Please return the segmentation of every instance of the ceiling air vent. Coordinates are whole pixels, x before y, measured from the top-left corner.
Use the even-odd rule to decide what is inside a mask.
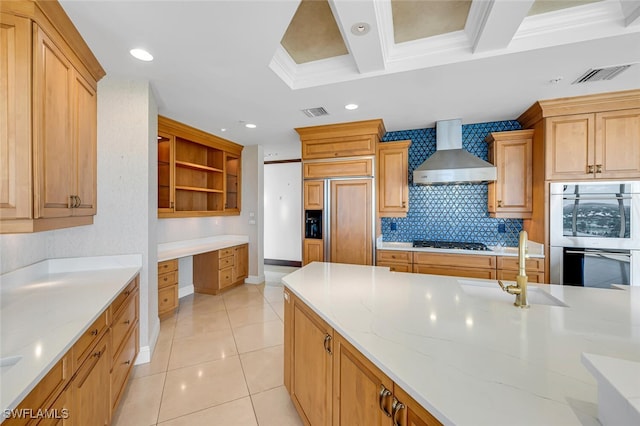
[[[612,79],[634,64],[626,64],[628,65],[623,65],[600,68],[590,69],[587,71],[572,83],[573,84],[583,83],[604,80],[610,80]]]
[[[326,115],[330,114],[322,107],[317,107],[315,108],[302,109],[301,111],[310,118],[317,117]]]

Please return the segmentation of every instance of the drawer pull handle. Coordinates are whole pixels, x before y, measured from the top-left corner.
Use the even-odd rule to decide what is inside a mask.
[[[127,290],[126,292],[125,290],[125,295],[127,296],[131,294],[131,290]]]
[[[130,365],[131,361],[132,360],[128,360],[123,363],[125,365]]]
[[[391,417],[391,413],[388,412],[384,406],[384,401],[387,397],[391,396],[392,392],[389,390],[383,385],[381,385],[381,389],[379,395],[379,406],[380,408],[387,417]]]
[[[332,339],[332,337],[328,334],[326,334],[324,340],[323,345],[326,352],[330,355],[332,355],[331,349],[330,347],[330,343]]]
[[[99,331],[97,328],[93,330],[91,330],[90,334],[93,336],[97,336]]]
[[[401,410],[405,408],[405,405],[394,398],[393,402],[392,411],[393,425],[396,426],[400,426],[400,424],[397,419],[397,415],[400,411]]]
[[[125,326],[126,325],[129,325],[130,324],[130,320],[128,320],[124,321]]]
[[[100,358],[102,354],[102,351],[97,351],[99,352],[95,352],[92,356],[96,358]]]

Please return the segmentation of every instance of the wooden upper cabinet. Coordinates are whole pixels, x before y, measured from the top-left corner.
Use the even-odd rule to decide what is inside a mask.
[[[489,134],[486,139],[489,144],[489,161],[497,167],[497,181],[488,183],[488,210],[491,217],[510,218],[532,218],[532,156],[533,130],[521,130],[519,131],[497,132]]]
[[[405,217],[409,209],[408,164],[408,151],[411,141],[387,142],[378,144],[377,157],[378,166],[377,183],[378,215],[381,217]]]
[[[4,95],[0,105],[2,128],[0,144],[1,183],[0,188],[1,233],[30,232],[91,224],[96,213],[97,193],[97,82],[105,73],[57,2],[25,1],[4,3],[0,26],[0,41],[2,69],[7,70],[5,78],[0,79]]]
[[[371,155],[375,155],[376,145],[385,132],[383,121],[381,119],[363,121],[301,128],[296,128],[302,143],[302,160],[308,160]]]
[[[31,23],[29,19],[0,12],[0,67],[2,74],[0,81],[0,114],[0,217],[3,221],[0,228],[4,229],[5,223],[4,219],[30,219],[32,215],[32,176],[31,113],[31,62],[32,58]]]
[[[324,181],[304,181],[304,192],[303,196],[304,200],[304,210],[322,210],[324,207]]]
[[[546,180],[554,180],[588,179],[594,177],[595,168],[594,163],[595,121],[595,114],[581,114],[569,116],[551,117],[545,122],[546,134],[545,140],[546,146]]]
[[[158,116],[158,217],[190,217],[240,214],[241,186],[241,158],[242,146],[162,116]]]
[[[605,112],[595,114],[596,145],[594,150],[595,154],[595,173],[597,178],[640,178],[640,109],[631,109],[627,110]]]
[[[533,128],[544,129],[544,179],[548,181],[565,181],[601,179],[640,179],[640,90],[625,91],[538,101],[520,116],[518,120],[524,128]]]

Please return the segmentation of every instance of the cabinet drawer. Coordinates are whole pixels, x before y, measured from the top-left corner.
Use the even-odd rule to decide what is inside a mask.
[[[464,255],[423,252],[413,252],[413,263],[434,266],[450,266],[455,267],[462,266],[465,268],[496,268],[496,256],[472,255]]]
[[[518,258],[514,257],[498,256],[497,259],[497,268],[507,270],[513,270],[517,271],[519,269]],[[544,258],[530,258],[526,260],[526,272],[544,272]]]
[[[329,162],[322,162],[304,163],[304,178],[342,177],[357,176],[372,176],[373,172],[373,164],[372,159],[360,159],[356,160],[341,161]]]
[[[218,279],[220,289],[224,288],[232,284],[233,282],[233,268],[232,267],[228,268],[219,270]]]
[[[382,262],[405,263],[412,263],[412,252],[408,251],[384,250],[378,250],[376,254],[377,254],[377,260]]]
[[[395,272],[412,272],[412,265],[407,263],[394,263],[382,262],[378,261],[376,266],[380,266],[389,267],[390,271]]]
[[[119,315],[113,320],[111,327],[112,349],[112,353],[114,357],[117,356],[119,350],[130,330],[136,325],[138,318],[138,306],[139,294],[137,293],[131,294],[124,308],[121,310]]]
[[[137,328],[129,334],[120,353],[116,357],[112,366],[111,375],[111,398],[112,410],[115,410],[123,390],[126,385],[127,378],[136,358],[138,337],[138,330]]]
[[[75,344],[72,349],[73,359],[72,357],[74,371],[79,367],[87,356],[88,356],[95,345],[102,336],[107,328],[107,310],[98,317],[98,318],[82,335]]]
[[[158,288],[162,288],[171,285],[178,284],[178,271],[173,271],[158,276]]]
[[[46,375],[17,407],[19,409],[29,409],[33,410],[34,414],[40,409],[47,407],[53,404],[60,392],[67,384],[72,374],[69,364],[69,357],[65,356],[57,363],[52,368]],[[4,421],[3,425],[11,426],[27,424],[29,419],[11,418]]]
[[[120,308],[129,296],[137,290],[139,281],[139,276],[136,276],[116,298],[111,305],[111,315],[117,315]]]
[[[158,263],[158,274],[161,274],[172,271],[177,271],[178,269],[178,259],[173,259],[171,260],[163,261]]]
[[[218,250],[218,258],[221,259],[225,257],[232,256],[233,254],[233,247],[231,247],[227,248]]]
[[[228,268],[234,266],[234,256],[232,255],[227,257],[221,258],[219,260],[219,268],[220,270]]]
[[[413,267],[413,272],[418,273],[461,277],[472,278],[495,279],[497,275],[495,269],[470,268],[460,267],[447,267],[433,266],[414,264]]]
[[[165,287],[158,291],[158,313],[161,314],[171,311],[177,308],[178,304],[178,285],[176,284],[171,286]]]

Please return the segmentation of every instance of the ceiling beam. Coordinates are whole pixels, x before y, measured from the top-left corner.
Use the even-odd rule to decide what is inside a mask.
[[[472,46],[473,53],[502,49],[506,48],[510,43],[535,0],[521,0],[517,1],[509,0],[493,0],[481,1],[475,0],[472,4],[465,30],[469,36]]]
[[[627,27],[640,24],[640,1],[636,0],[622,0],[620,1],[624,17],[625,26]]]
[[[370,72],[384,70],[385,64],[381,40],[379,33],[379,24],[377,20],[375,8],[375,0],[361,0],[357,1],[349,0],[329,0],[330,6],[347,47],[355,62],[359,72],[362,74]],[[363,35],[357,35],[352,32],[352,27],[357,24],[363,22],[369,25],[369,29],[367,33]]]

